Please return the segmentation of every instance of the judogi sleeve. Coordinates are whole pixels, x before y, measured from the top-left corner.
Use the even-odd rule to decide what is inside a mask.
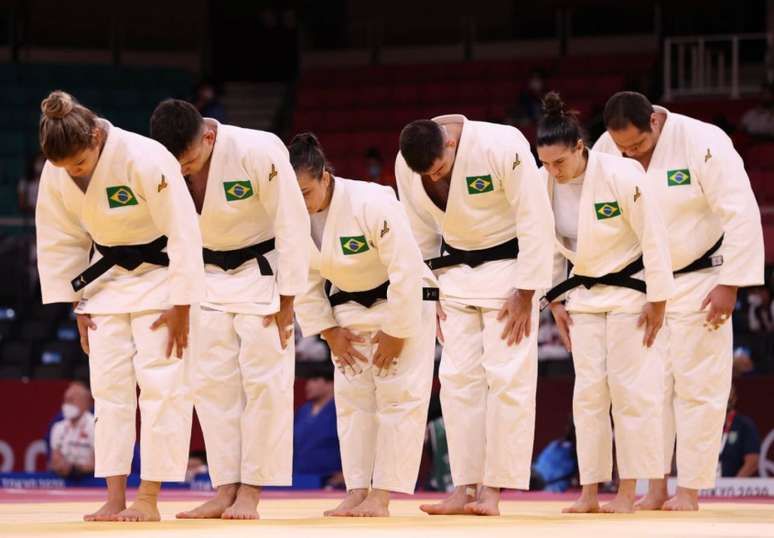
[[[400,153],[397,154],[395,166],[395,175],[398,188],[398,195],[409,221],[411,229],[424,259],[430,259],[440,255],[440,250],[442,235],[431,215],[417,206],[417,202],[412,197],[411,181],[413,180],[413,174]]]
[[[309,271],[309,251],[306,247],[310,232],[310,219],[293,169],[290,163],[287,150],[280,140],[272,135],[271,143],[254,150],[251,155],[250,171],[257,180],[259,197],[261,204],[273,222],[275,237],[275,245],[278,255],[278,272],[277,279],[280,296],[297,296],[304,292]]]
[[[701,170],[698,180],[712,211],[721,218],[724,235],[723,246],[723,263],[720,267],[719,285],[742,286],[760,285],[764,283],[764,246],[760,212],[741,158],[734,148],[729,138],[724,133],[716,133],[708,142],[706,147],[696,147],[697,154],[693,156]],[[711,157],[706,159],[707,151]]]
[[[314,336],[329,328],[338,326],[331,306],[324,289],[324,280],[315,264],[310,265],[305,290],[296,296],[294,303],[294,311],[302,333],[304,337]],[[310,253],[313,246],[311,237],[307,237],[302,244],[308,247]]]
[[[504,160],[499,163],[502,168],[503,186],[509,203],[516,213],[517,231],[519,249],[516,278],[513,284],[516,289],[535,290],[549,288],[552,284],[554,244],[554,223],[553,214],[548,194],[528,145],[516,144],[502,150]]]
[[[623,161],[620,170],[614,171],[617,175],[616,189],[622,216],[632,229],[639,240],[642,251],[645,279],[647,288],[646,297],[648,302],[665,301],[673,295],[675,287],[670,254],[668,234],[655,197],[648,192],[648,182],[645,173],[637,163]]]
[[[390,283],[387,292],[388,313],[382,325],[383,332],[399,338],[409,337],[416,332],[421,323],[422,301],[422,278],[426,270],[407,217],[401,205],[391,193],[387,193],[370,205],[367,217],[367,227],[380,259],[387,269]]]
[[[148,205],[151,217],[155,225],[167,238],[167,252],[169,259],[169,269],[170,303],[174,305],[188,305],[201,302],[204,298],[204,266],[202,256],[202,242],[197,215],[193,202],[180,171],[179,164],[170,156],[160,155],[155,159],[150,159],[133,170],[133,184],[138,185],[138,193]]]
[[[73,290],[71,280],[88,267],[92,239],[82,226],[79,218],[65,207],[51,165],[47,164],[41,177],[35,217],[36,225],[38,268],[42,294],[42,300],[44,304],[63,302],[72,303],[80,300],[81,293]]]

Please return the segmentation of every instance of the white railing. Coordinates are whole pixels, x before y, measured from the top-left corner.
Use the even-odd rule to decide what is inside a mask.
[[[663,51],[664,87],[663,101],[668,101],[678,96],[713,95],[726,95],[732,98],[739,98],[742,93],[759,91],[762,81],[774,82],[774,77],[772,52],[774,48],[774,33],[750,33],[748,34],[677,37],[665,38]],[[765,56],[755,63],[760,69],[760,78],[740,78],[740,48],[749,45],[756,46],[765,51]]]

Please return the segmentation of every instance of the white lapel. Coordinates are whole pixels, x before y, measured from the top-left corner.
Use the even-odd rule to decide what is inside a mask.
[[[320,271],[321,275],[331,275],[333,272],[333,263],[334,257],[338,255],[337,249],[341,249],[337,236],[338,221],[340,217],[348,218],[342,214],[343,211],[350,212],[347,206],[347,196],[345,183],[333,176],[334,186],[334,190],[328,210],[328,214],[322,236],[320,252]]]

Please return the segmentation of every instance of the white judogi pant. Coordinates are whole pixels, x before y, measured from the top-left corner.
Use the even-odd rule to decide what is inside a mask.
[[[198,355],[193,369],[194,387],[194,405],[203,431],[212,485],[216,487],[225,484],[242,483],[257,486],[286,486],[292,484],[293,422],[293,391],[295,359],[295,351],[292,336],[286,349],[282,350],[276,323],[264,328],[262,315],[228,313],[202,308],[202,322],[201,351]]]
[[[153,331],[149,328],[163,311],[150,311],[125,314],[91,315],[98,329],[89,331],[89,359],[91,388],[95,403],[95,476],[104,477],[130,474],[136,431],[137,384],[140,388],[139,404],[141,419],[140,439],[141,479],[152,481],[184,481],[188,461],[192,415],[192,404],[188,376],[191,358],[196,354],[196,343],[198,307],[192,306],[190,313],[189,347],[185,350],[183,359],[178,359],[173,351],[172,357],[166,358],[168,331],[165,326]]]
[[[433,373],[435,337],[435,303],[427,301],[423,305],[421,329],[415,336],[407,338],[397,363],[385,377],[378,377],[376,368],[357,362],[364,371],[358,375],[348,378],[337,368],[334,375],[334,388],[342,464],[347,490],[372,488],[411,494],[415,489],[424,440]],[[364,339],[364,343],[355,343],[355,348],[371,361],[377,345],[369,342],[377,332],[349,329]]]
[[[580,479],[582,485],[606,482],[612,479],[613,459],[613,433],[610,420],[611,403],[615,435],[616,456],[619,478],[624,479],[639,479],[663,477],[663,432],[662,428],[663,386],[663,359],[666,348],[666,339],[660,332],[652,348],[643,346],[644,329],[636,327],[639,313],[585,313],[571,312],[572,323],[570,331],[576,380],[574,389],[573,410],[576,432]]]
[[[664,431],[664,474],[669,474],[677,435],[676,451],[679,486],[693,489],[714,488],[723,428],[732,378],[733,337],[731,320],[724,323],[718,330],[712,331],[704,327],[707,311],[690,313],[667,313],[666,320],[668,335],[668,350],[665,370]]]
[[[531,334],[519,344],[509,347],[501,337],[505,323],[496,320],[499,309],[475,307],[445,300],[442,305],[447,317],[442,326],[444,345],[439,374],[441,385],[440,396],[447,438],[453,483],[458,486],[477,484],[500,488],[528,489],[534,437],[537,373],[537,352],[538,310],[536,302],[533,307]]]

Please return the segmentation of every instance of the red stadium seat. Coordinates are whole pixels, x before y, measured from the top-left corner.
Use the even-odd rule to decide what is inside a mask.
[[[774,170],[774,142],[770,143],[761,143],[754,145],[747,150],[744,156],[746,166],[751,169],[770,169]]]

